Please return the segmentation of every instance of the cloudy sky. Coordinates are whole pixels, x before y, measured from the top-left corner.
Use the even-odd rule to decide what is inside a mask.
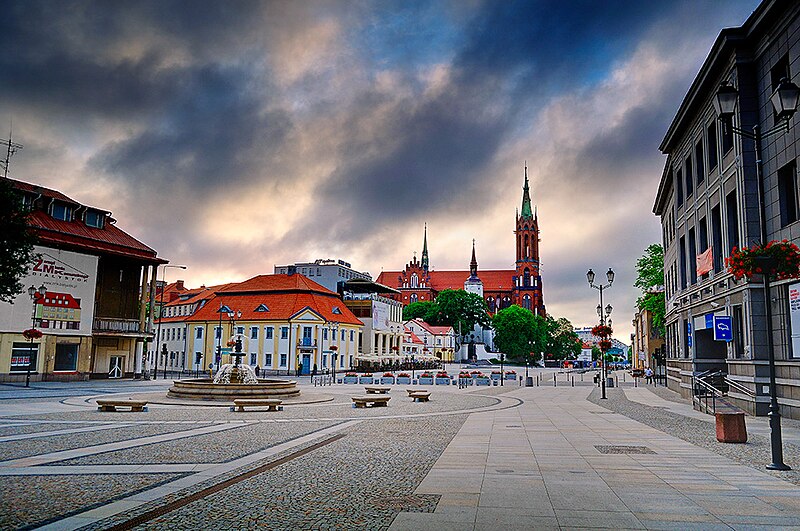
[[[581,326],[594,322],[597,292],[586,286],[585,270],[614,268],[618,276],[608,296],[620,340],[628,338],[636,294],[634,262],[648,244],[660,240],[660,226],[651,211],[664,160],[656,147],[721,27],[740,25],[758,4],[755,0],[700,1],[508,1],[504,0],[378,1],[156,1],[40,1],[4,2],[0,26],[0,130],[25,146],[13,159],[10,177],[55,188],[82,202],[111,210],[119,225],[174,263],[190,266],[180,274],[191,286],[237,280],[272,271],[275,264],[339,257],[372,274],[399,269],[421,248],[424,221],[428,223],[431,264],[435,269],[467,269],[474,237],[480,268],[511,268],[514,260],[514,212],[520,205],[524,160],[528,162],[533,198],[539,209],[544,296],[549,312]]]

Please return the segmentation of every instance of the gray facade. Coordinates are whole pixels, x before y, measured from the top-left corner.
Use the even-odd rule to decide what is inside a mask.
[[[764,294],[761,282],[736,281],[726,270],[724,261],[734,247],[750,246],[761,242],[755,143],[733,133],[725,134],[711,103],[721,82],[728,81],[740,92],[734,126],[749,132],[757,124],[764,132],[776,125],[770,97],[782,76],[800,82],[800,3],[764,1],[741,27],[723,30],[684,99],[660,147],[667,157],[653,212],[661,218],[665,260],[667,327],[666,335],[668,386],[690,397],[692,375],[707,370],[721,370],[756,393],[755,401],[743,394],[733,395],[740,407],[752,413],[766,414],[768,405],[767,325],[765,318]],[[763,140],[763,162],[767,240],[787,240],[800,244],[800,223],[797,219],[798,193],[796,163],[800,150],[797,142],[800,114],[791,118],[789,130]],[[783,414],[800,419],[800,352],[792,352],[790,324],[788,318],[788,286],[798,279],[774,283],[770,294],[779,401]],[[708,320],[716,314],[733,317],[733,342],[715,341]],[[711,247],[714,266],[709,273],[697,276],[696,257]]]
[[[340,282],[345,282],[352,279],[356,279],[372,280],[369,273],[356,271],[351,266],[351,264],[343,260],[325,259],[318,259],[313,262],[303,263],[297,263],[293,265],[279,266],[274,266],[274,274],[300,274],[307,277],[328,289],[338,293],[338,286]]]

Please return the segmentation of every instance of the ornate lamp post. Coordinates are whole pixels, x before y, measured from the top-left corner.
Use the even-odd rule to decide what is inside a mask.
[[[605,319],[607,315],[611,313],[611,307],[609,304],[607,307],[606,315],[603,314],[603,290],[611,287],[612,286],[615,274],[610,267],[606,273],[608,284],[605,285],[601,284],[597,285],[594,284],[595,274],[592,269],[589,269],[586,276],[590,287],[599,290],[600,303],[597,308],[598,315],[600,318],[600,324],[605,326]],[[606,399],[606,388],[607,366],[605,358],[605,352],[601,350],[602,354],[601,367],[601,399]]]
[[[35,329],[36,323],[36,304],[37,300],[42,298],[46,295],[47,289],[43,283],[38,289],[33,285],[28,288],[28,293],[32,302],[32,326],[30,330],[27,330],[22,334],[29,339],[29,353],[27,367],[25,387],[29,387],[32,361],[33,361],[33,339],[42,337],[42,333]]]
[[[767,225],[765,213],[765,198],[762,150],[762,141],[769,137],[789,130],[789,121],[797,110],[800,99],[800,89],[787,78],[783,78],[770,98],[775,112],[775,126],[763,132],[758,124],[754,125],[751,132],[733,126],[733,118],[738,100],[738,90],[724,81],[719,88],[714,99],[714,105],[718,118],[725,128],[742,137],[753,141],[756,159],[756,175],[758,183],[760,230],[761,247],[767,244]],[[772,315],[770,293],[769,274],[763,274],[763,283],[769,374],[770,405],[768,414],[771,431],[771,454],[772,462],[765,468],[775,470],[790,470],[791,468],[783,462],[783,456],[780,414],[777,396],[775,358],[772,331]]]

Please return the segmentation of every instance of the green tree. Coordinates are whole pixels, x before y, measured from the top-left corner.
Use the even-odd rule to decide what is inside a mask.
[[[509,359],[519,362],[523,362],[527,359],[534,362],[540,358],[540,354],[546,348],[547,340],[547,327],[545,319],[540,316],[535,316],[532,312],[517,305],[513,305],[499,311],[492,319],[492,325],[495,331],[494,342],[498,349],[506,354]]]
[[[651,311],[653,328],[659,336],[665,335],[665,316],[666,312],[665,295],[663,289],[653,289],[664,285],[664,254],[663,247],[659,244],[652,244],[646,248],[644,254],[636,261],[637,277],[634,286],[642,290],[642,295],[637,300],[637,307],[641,310]]]
[[[22,202],[22,197],[11,185],[7,179],[0,178],[0,302],[11,302],[23,289],[20,279],[26,272],[35,255],[33,248],[35,237],[28,225],[28,212]]]
[[[403,320],[408,321],[416,318],[420,318],[426,322],[432,322],[438,314],[438,305],[432,301],[418,301],[410,304],[403,309]]]
[[[548,315],[546,319],[547,339],[546,353],[552,354],[552,359],[557,360],[574,359],[581,353],[582,344],[571,322],[565,318],[556,319]]]
[[[440,292],[436,298],[435,302],[438,307],[438,313],[431,324],[442,326],[452,326],[457,334],[460,329],[463,334],[468,334],[477,325],[484,327],[489,327],[491,323],[486,302],[481,296],[461,290],[446,289]]]

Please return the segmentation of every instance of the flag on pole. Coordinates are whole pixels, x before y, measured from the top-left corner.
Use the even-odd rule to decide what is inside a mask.
[[[700,276],[709,273],[713,268],[713,256],[712,247],[709,247],[706,251],[699,255],[696,259],[696,265],[697,275]]]

